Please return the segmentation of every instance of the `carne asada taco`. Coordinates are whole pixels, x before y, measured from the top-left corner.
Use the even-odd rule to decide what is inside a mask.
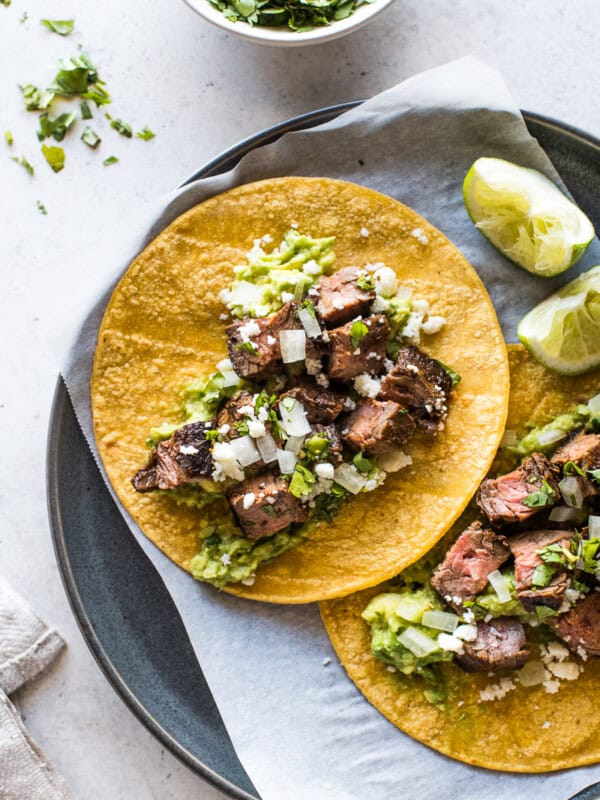
[[[492,305],[476,273],[447,239],[412,210],[381,194],[346,182],[309,178],[280,178],[243,186],[204,202],[177,219],[135,259],[111,297],[99,334],[92,381],[94,426],[99,451],[115,491],[146,535],[196,578],[252,599],[276,602],[307,602],[346,594],[388,578],[432,547],[458,516],[489,467],[502,435],[508,396],[508,366],[505,348]]]
[[[442,753],[471,764],[505,771],[542,772],[600,761],[600,702],[597,689],[600,678],[600,371],[574,379],[548,373],[520,346],[510,346],[511,394],[506,436],[489,478],[483,481],[473,504],[442,541],[433,550],[393,580],[352,596],[320,604],[323,621],[346,671],[368,700],[401,730]]]

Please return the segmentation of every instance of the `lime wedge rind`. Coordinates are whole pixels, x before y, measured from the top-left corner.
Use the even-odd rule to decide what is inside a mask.
[[[582,256],[594,237],[594,229],[588,217],[548,178],[535,170],[523,167],[501,159],[483,157],[474,162],[463,181],[463,198],[468,215],[482,235],[511,261],[531,273],[550,278],[567,270]]]
[[[600,265],[582,274],[533,309],[520,321],[517,331],[520,340],[536,359],[550,370],[565,375],[578,375],[600,366]]]

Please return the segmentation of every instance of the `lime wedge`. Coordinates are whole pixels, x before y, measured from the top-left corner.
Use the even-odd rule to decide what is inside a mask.
[[[547,277],[563,273],[579,259],[594,237],[594,228],[586,215],[547,178],[536,170],[525,168],[501,159],[484,157],[475,161],[466,175],[463,185],[463,194],[465,205],[471,219],[482,234],[509,259],[533,274]]]
[[[600,365],[600,266],[597,266],[582,274],[542,302],[525,315],[518,325],[518,336],[534,357],[551,370],[567,375],[580,374]]]

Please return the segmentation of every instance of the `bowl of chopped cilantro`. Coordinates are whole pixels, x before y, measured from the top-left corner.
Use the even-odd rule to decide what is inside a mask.
[[[391,4],[392,0],[185,0],[191,8],[207,20],[218,27],[255,41],[276,46],[305,45],[335,39],[359,28]]]

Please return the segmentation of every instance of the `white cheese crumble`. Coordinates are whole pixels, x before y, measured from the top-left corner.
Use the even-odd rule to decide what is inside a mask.
[[[433,315],[428,317],[428,319],[422,323],[421,328],[422,332],[427,335],[431,335],[439,332],[445,325],[447,321],[445,317],[437,315]]]
[[[356,409],[356,403],[351,397],[347,396],[344,401],[343,406],[344,410],[352,411]]]
[[[381,388],[381,381],[376,378],[372,377],[367,373],[362,373],[355,378],[354,383],[354,388],[360,396],[372,398],[376,397]]]
[[[454,636],[463,641],[472,642],[476,640],[478,635],[478,630],[476,625],[470,624],[461,624],[463,625],[458,625],[453,634]]]
[[[242,585],[251,586],[255,583],[256,576],[252,575],[247,578],[241,580]]]
[[[322,664],[325,667],[330,665],[331,663],[331,658],[327,658],[329,657],[323,659]]]
[[[328,479],[332,480],[334,476],[334,465],[328,462],[324,462],[316,465],[315,472],[319,477]]]
[[[194,455],[198,453],[199,451],[197,448],[191,445],[183,445],[179,447],[179,452],[184,455]]]
[[[277,339],[273,336],[272,335],[268,335],[266,339],[268,345],[271,346],[275,345],[277,343]]]
[[[442,650],[457,653],[462,653],[464,649],[464,645],[460,638],[458,638],[453,635],[446,633],[441,633],[438,635],[437,642]]]
[[[316,375],[322,371],[323,365],[321,360],[313,358],[307,357],[305,359],[305,366],[306,370],[309,375]]]
[[[487,702],[501,699],[512,690],[517,687],[512,678],[501,678],[497,684],[491,684],[480,691],[480,701]]]
[[[372,313],[385,313],[389,306],[389,302],[384,298],[378,295],[377,295],[371,306]]]
[[[244,472],[238,463],[232,447],[230,443],[215,442],[212,453],[214,464],[212,476],[214,480],[221,481],[230,478],[240,481],[244,480]]]
[[[329,386],[329,380],[325,374],[321,372],[315,375],[315,379],[318,385],[319,385],[323,388],[328,388]]]
[[[282,291],[281,296],[282,301],[285,303],[291,302],[294,298],[294,294],[286,291]]]
[[[337,297],[334,297],[333,301],[332,299],[332,308],[340,310],[344,308],[344,304],[341,298]]]
[[[221,555],[220,559],[221,563],[225,566],[229,565],[231,562],[231,558],[229,554],[225,553]]]
[[[260,334],[261,328],[254,320],[250,320],[243,325],[239,327],[238,331],[241,338],[243,342],[249,342],[251,337]]]
[[[231,428],[230,424],[225,423],[219,427],[218,430],[219,434],[223,435],[224,436],[228,434]]]
[[[253,438],[259,438],[265,435],[266,431],[265,425],[260,421],[256,419],[250,419],[248,423],[248,434]]]
[[[397,294],[398,286],[398,281],[395,273],[391,268],[384,266],[378,269],[374,274],[375,288],[376,295],[386,298],[392,297]]]
[[[243,506],[244,510],[249,509],[254,504],[256,500],[256,496],[254,492],[249,492],[243,495]]]
[[[219,315],[219,319],[222,321],[226,321],[229,319],[229,315],[226,313],[222,313]]]
[[[462,616],[465,623],[466,623],[470,624],[475,622],[475,617],[474,612],[470,609],[466,609],[468,610],[465,610]]]
[[[390,451],[379,456],[377,460],[378,465],[387,472],[396,472],[408,466],[412,465],[413,461],[411,456],[398,449]]]
[[[541,729],[549,729],[551,726],[551,722],[549,721],[545,721],[541,727],[543,728]]]
[[[365,227],[362,227],[360,231],[360,236],[364,238],[368,238],[369,234],[369,230]]]

